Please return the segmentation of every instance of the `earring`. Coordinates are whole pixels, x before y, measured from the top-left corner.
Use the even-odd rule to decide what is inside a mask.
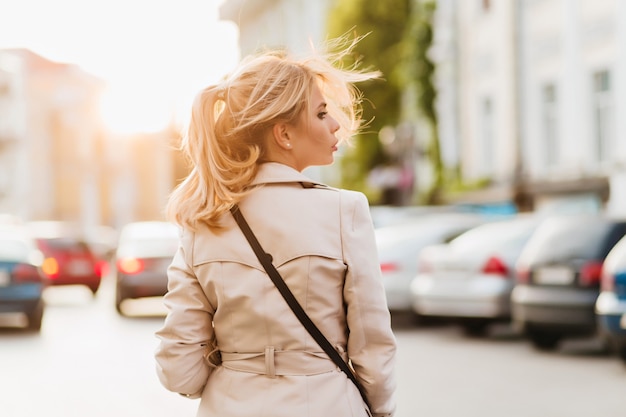
[[[285,144],[287,145],[287,147],[291,148],[291,144],[289,143]]]

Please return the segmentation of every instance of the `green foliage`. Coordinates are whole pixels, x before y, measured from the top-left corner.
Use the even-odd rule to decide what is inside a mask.
[[[363,118],[368,124],[365,130],[355,138],[354,145],[342,159],[343,179],[342,187],[357,188],[367,192],[367,188],[365,178],[372,168],[384,162],[386,157],[378,138],[378,133],[382,127],[389,125],[394,126],[399,122],[401,93],[404,86],[402,74],[402,42],[409,16],[410,0],[337,0],[328,17],[328,32],[331,39],[352,32],[357,36],[366,35],[355,48],[355,60],[360,60],[363,67],[376,69],[382,72],[383,78],[358,85],[366,100],[363,104]]]
[[[437,92],[434,85],[435,65],[428,53],[433,42],[432,18],[437,4],[432,0],[415,0],[411,3],[413,7],[403,44],[404,62],[403,76],[405,85],[409,88],[413,85],[417,95],[417,104],[418,111],[431,132],[427,152],[433,169],[434,179],[431,189],[426,192],[424,198],[427,204],[437,204],[441,203],[444,181],[444,169],[442,161],[438,131],[438,121],[436,109]]]
[[[365,36],[355,49],[355,61],[359,60],[364,67],[379,69],[383,74],[383,79],[369,82],[359,86],[367,100],[363,106],[363,118],[370,123],[366,130],[355,139],[355,145],[342,159],[342,186],[362,190],[371,196],[373,191],[367,189],[366,175],[376,166],[385,163],[387,158],[378,137],[378,132],[385,126],[398,126],[402,114],[419,114],[420,120],[408,120],[414,123],[426,123],[431,133],[427,151],[434,173],[434,181],[431,189],[426,192],[425,201],[430,204],[439,204],[443,190],[445,173],[441,158],[437,126],[438,122],[435,105],[437,94],[433,81],[435,66],[428,54],[433,41],[432,19],[437,3],[433,0],[337,0],[328,17],[328,32],[330,37],[337,37],[353,31],[355,36]],[[415,91],[416,102],[407,105],[417,110],[402,108],[402,97],[409,90]]]

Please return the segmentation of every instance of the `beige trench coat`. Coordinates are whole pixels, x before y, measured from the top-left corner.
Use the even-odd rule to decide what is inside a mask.
[[[156,352],[157,373],[161,382],[168,390],[201,399],[197,415],[201,417],[331,417],[363,417],[368,415],[357,388],[332,362],[298,320],[265,272],[230,213],[224,219],[226,228],[218,232],[206,228],[182,233],[180,246],[169,269],[168,292],[164,299],[168,312],[164,325],[156,334],[160,341]],[[394,365],[396,342],[390,326],[390,317],[381,278],[371,219],[366,198],[362,193],[331,188],[316,183],[290,167],[275,163],[263,164],[255,182],[264,185],[245,198],[240,208],[261,244],[302,306],[331,343],[351,361],[365,389],[374,417],[391,416],[395,412],[394,392],[395,388]],[[214,335],[223,357],[222,366],[210,367],[205,360],[206,346]]]

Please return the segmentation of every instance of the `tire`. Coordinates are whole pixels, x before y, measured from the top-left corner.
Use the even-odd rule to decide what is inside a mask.
[[[123,289],[118,285],[116,288],[115,299],[115,306],[116,310],[120,315],[125,316],[122,306],[123,301],[127,298],[128,298],[127,295]]]
[[[461,325],[465,334],[470,337],[481,337],[486,336],[490,324],[488,320],[477,319],[475,320],[468,320],[461,322]]]
[[[36,307],[31,313],[27,315],[27,330],[32,331],[38,332],[41,330],[44,312],[44,304],[43,300],[38,303]]]
[[[89,289],[92,293],[92,296],[95,298],[97,296],[97,292],[99,288],[100,287],[89,287]]]
[[[561,340],[562,336],[558,334],[543,331],[535,330],[528,330],[528,336],[531,342],[536,349],[544,351],[553,351],[557,349]]]

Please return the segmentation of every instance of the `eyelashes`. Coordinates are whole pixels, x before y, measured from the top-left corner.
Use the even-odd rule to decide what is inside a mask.
[[[320,119],[324,119],[325,117],[328,113],[327,111],[322,111],[317,114],[317,117]]]

